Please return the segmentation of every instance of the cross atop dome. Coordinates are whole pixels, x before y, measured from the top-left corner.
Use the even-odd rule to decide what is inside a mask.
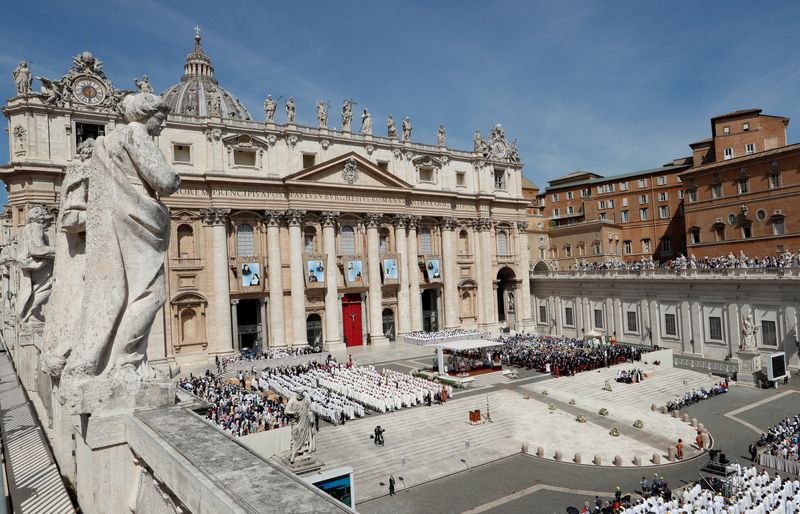
[[[185,76],[197,76],[213,78],[214,72],[210,58],[204,51],[201,45],[200,27],[196,25],[194,34],[195,44],[193,50],[187,56],[187,60],[184,67],[185,71]]]

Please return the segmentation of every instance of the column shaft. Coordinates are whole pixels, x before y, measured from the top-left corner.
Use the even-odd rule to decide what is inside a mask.
[[[458,297],[458,282],[459,278],[458,265],[456,259],[456,244],[454,231],[457,221],[453,218],[444,218],[441,223],[442,231],[442,252],[444,273],[443,277],[444,281],[444,322],[445,328],[455,328],[460,326],[459,306]]]
[[[405,224],[407,220],[403,217],[399,217],[396,221],[395,232],[396,251],[399,255],[399,261],[398,265],[400,270],[399,285],[397,296],[398,301],[397,324],[397,333],[400,335],[407,333],[411,330],[411,319],[409,300],[409,283],[407,237]]]
[[[520,304],[523,314],[521,318],[523,327],[533,326],[533,315],[531,307],[530,272],[530,258],[528,234],[527,231],[528,225],[528,221],[517,221],[518,235],[519,259],[519,267],[521,275],[521,284],[522,300]]]
[[[230,300],[230,307],[231,331],[230,331],[232,338],[233,343],[236,349],[241,349],[239,344],[238,321],[238,300]]]
[[[407,269],[409,284],[409,299],[411,318],[411,331],[422,331],[422,308],[419,283],[418,245],[417,238],[417,228],[420,216],[410,216],[409,221],[407,237],[408,265]]]
[[[275,211],[266,211],[268,263],[269,291],[270,297],[269,306],[271,347],[282,346],[287,346],[284,325],[283,290],[282,263],[280,247],[280,218],[282,213]]]
[[[212,271],[212,288],[213,294],[210,300],[211,322],[208,326],[208,333],[210,344],[209,353],[216,354],[232,353],[234,349],[234,340],[231,328],[232,322],[230,300],[229,263],[226,225],[230,209],[210,209],[200,211],[205,224],[210,226],[212,249],[210,263]]]
[[[292,210],[287,212],[287,219],[289,224],[290,254],[291,297],[292,325],[292,346],[303,346],[307,344],[305,330],[305,291],[303,261],[303,247],[301,223],[303,212]]]
[[[380,344],[386,344],[388,341],[383,332],[382,321],[382,292],[380,253],[378,228],[382,214],[374,213],[370,213],[366,215],[367,223],[367,251],[368,273],[369,323],[369,332],[372,345]]]
[[[325,333],[324,350],[333,350],[343,347],[340,319],[341,315],[341,307],[338,295],[337,272],[337,255],[336,246],[335,223],[339,213],[323,212],[322,216],[323,250],[326,256],[325,280],[326,284],[325,303]]]

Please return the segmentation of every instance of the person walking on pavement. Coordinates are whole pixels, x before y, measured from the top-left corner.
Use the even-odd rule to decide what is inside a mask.
[[[390,496],[394,496],[395,494],[395,480],[393,476],[394,475],[390,475],[389,480],[389,492]]]

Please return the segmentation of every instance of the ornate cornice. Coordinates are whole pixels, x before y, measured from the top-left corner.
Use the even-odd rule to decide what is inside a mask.
[[[338,218],[340,214],[338,211],[323,211],[320,215],[320,222],[323,227],[335,227]]]
[[[366,213],[364,216],[364,220],[367,228],[379,228],[381,221],[383,217],[383,213]]]
[[[285,218],[289,226],[300,226],[305,216],[306,212],[298,209],[289,209],[285,211]]]
[[[200,209],[200,217],[203,223],[210,226],[226,225],[231,211],[231,209],[215,208],[211,208],[209,209]]]

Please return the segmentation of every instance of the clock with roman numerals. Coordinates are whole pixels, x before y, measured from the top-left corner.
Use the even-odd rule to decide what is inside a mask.
[[[73,82],[72,89],[73,96],[80,102],[87,105],[98,105],[102,103],[106,95],[105,89],[102,83],[91,77],[83,76],[78,78]]]

